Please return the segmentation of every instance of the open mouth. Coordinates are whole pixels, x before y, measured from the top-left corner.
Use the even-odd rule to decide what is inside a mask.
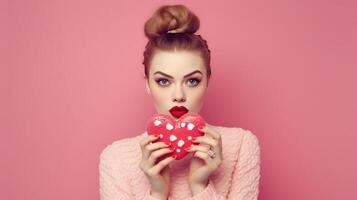
[[[170,109],[170,113],[175,117],[178,118],[187,113],[188,111],[189,110],[185,107],[183,106],[176,106]]]

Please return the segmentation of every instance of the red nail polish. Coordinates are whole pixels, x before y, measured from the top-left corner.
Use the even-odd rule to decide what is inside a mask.
[[[177,157],[177,155],[172,155],[172,157],[176,159]]]

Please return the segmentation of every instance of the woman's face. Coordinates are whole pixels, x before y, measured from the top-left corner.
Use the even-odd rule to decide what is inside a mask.
[[[151,61],[151,64],[149,68],[149,77],[146,82],[146,87],[147,91],[153,98],[157,113],[171,115],[176,121],[178,117],[171,114],[169,110],[175,106],[183,106],[187,108],[189,112],[199,113],[202,107],[205,94],[206,94],[208,82],[207,77],[207,71],[204,65],[203,59],[201,57],[198,52],[183,50],[179,51],[156,51]]]

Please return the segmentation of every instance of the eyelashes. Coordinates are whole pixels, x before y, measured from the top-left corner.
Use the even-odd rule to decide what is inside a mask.
[[[168,84],[164,84],[168,82],[168,80],[166,79],[158,79],[155,81],[159,84],[157,85],[164,86],[162,85],[166,85]],[[166,82],[163,84],[161,83]]]
[[[164,87],[168,85],[169,85],[169,81],[168,79],[160,78],[158,79],[155,80],[155,81],[159,86],[163,86]],[[188,79],[188,81],[187,81],[190,87],[194,87],[198,85],[200,82],[200,80],[196,78],[190,78],[192,79]],[[191,84],[192,83],[194,84]]]

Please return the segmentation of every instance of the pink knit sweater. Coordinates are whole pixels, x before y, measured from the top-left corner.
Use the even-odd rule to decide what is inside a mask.
[[[209,176],[209,183],[205,189],[198,194],[192,196],[188,183],[188,166],[192,153],[179,160],[173,161],[170,166],[171,178],[171,187],[169,200],[223,200],[227,199],[232,200],[249,200],[258,199],[260,174],[260,151],[259,142],[257,138],[251,131],[235,127],[230,127],[212,126],[216,131],[221,134],[222,142],[223,160],[221,165]],[[146,131],[140,135],[130,138],[125,138],[114,142],[106,147],[102,152],[100,156],[99,168],[100,200],[157,200],[150,195],[150,184],[146,176],[139,167],[142,155],[139,143],[147,133]]]

